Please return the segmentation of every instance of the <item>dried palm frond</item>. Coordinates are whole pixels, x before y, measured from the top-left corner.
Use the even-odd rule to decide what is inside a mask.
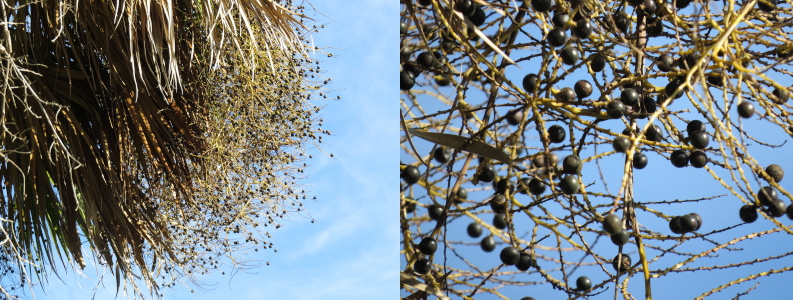
[[[299,164],[308,141],[318,139],[319,123],[314,116],[318,109],[308,102],[322,85],[309,80],[317,70],[304,50],[306,46],[303,8],[268,0],[198,1],[81,1],[47,0],[34,2],[6,1],[0,10],[0,68],[2,75],[0,178],[4,188],[0,204],[0,277],[0,292],[11,298],[13,289],[56,270],[61,263],[85,266],[84,250],[113,270],[119,287],[141,296],[136,277],[153,293],[184,278],[199,284],[194,275],[219,267],[218,257],[227,257],[234,267],[244,267],[238,251],[272,247],[258,222],[275,223],[291,211],[299,211],[300,197],[306,197],[297,182],[303,171]],[[13,269],[20,271],[16,276],[7,276]]]

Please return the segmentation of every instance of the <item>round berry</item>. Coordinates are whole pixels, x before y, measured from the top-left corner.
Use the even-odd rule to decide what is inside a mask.
[[[562,126],[558,125],[553,125],[548,128],[547,133],[551,143],[560,143],[564,141],[566,136],[566,132],[564,128]]]
[[[444,207],[439,204],[433,204],[428,207],[428,211],[429,217],[433,220],[438,221],[444,218],[445,218],[444,213]]]
[[[484,163],[480,165],[479,170],[478,180],[484,182],[491,182],[495,179],[496,175],[494,166],[488,163]]]
[[[560,185],[561,190],[565,194],[573,194],[578,192],[580,188],[580,184],[578,179],[576,175],[567,175],[561,180]]]
[[[689,157],[687,153],[684,151],[679,149],[674,151],[670,154],[670,159],[672,163],[675,167],[682,168],[688,165]]]
[[[581,291],[585,291],[590,289],[592,285],[591,281],[588,277],[584,276],[580,276],[576,281],[576,289]]]
[[[772,205],[774,201],[778,200],[778,194],[776,190],[772,187],[770,186],[764,186],[758,193],[758,199],[762,205],[767,206],[768,206]]]
[[[588,81],[584,80],[580,80],[574,85],[574,89],[576,94],[579,99],[583,99],[591,95],[593,90],[592,86]]]
[[[615,245],[620,246],[625,245],[628,241],[630,236],[629,235],[626,230],[620,230],[615,233],[611,235],[611,240]]]
[[[522,110],[512,110],[507,113],[506,118],[507,122],[511,125],[519,125],[522,120],[524,115]]]
[[[686,128],[688,136],[692,136],[694,132],[701,131],[706,131],[706,129],[705,125],[702,121],[696,120],[692,120],[687,124],[687,128]]]
[[[495,241],[493,237],[489,236],[485,238],[480,242],[481,249],[485,251],[486,252],[492,252],[495,248]]]
[[[523,87],[526,92],[531,94],[532,93],[536,91],[538,87],[539,79],[538,75],[534,74],[528,74],[523,78],[522,83]]]
[[[549,10],[552,5],[552,1],[550,0],[532,0],[531,3],[535,11],[540,12],[545,12],[549,11]]]
[[[529,192],[529,187],[531,180],[531,178],[525,177],[518,180],[518,192],[524,194],[528,194]]]
[[[612,264],[616,272],[623,272],[628,270],[631,268],[632,264],[631,257],[626,254],[622,254],[621,257],[621,262],[620,260],[620,256],[619,254],[612,259]],[[618,263],[618,261],[620,262],[622,263]]]
[[[700,229],[702,225],[702,220],[701,216],[697,213],[689,213],[688,215],[692,216],[696,219],[697,223],[697,225],[695,229],[693,230],[695,231]]]
[[[502,213],[498,213],[500,214],[495,214],[493,220],[493,226],[499,229],[503,229],[507,228],[508,224],[507,225],[506,215]]]
[[[758,218],[758,215],[757,210],[754,206],[750,205],[745,205],[740,208],[739,213],[740,218],[743,222],[747,223],[751,223],[755,222]],[[790,207],[787,209],[790,210]]]
[[[481,7],[477,6],[474,12],[471,16],[469,16],[470,21],[476,26],[478,27],[484,24],[486,20],[486,15],[484,11]]]
[[[559,101],[564,102],[569,102],[575,99],[576,94],[574,90],[573,89],[568,87],[564,87],[556,95]]]
[[[775,182],[779,182],[783,179],[784,175],[784,171],[783,171],[782,167],[776,164],[770,164],[765,170],[766,172]]]
[[[577,20],[575,27],[573,31],[574,35],[580,39],[584,39],[589,38],[593,31],[593,27],[592,26],[587,20],[582,18],[582,19]]]
[[[747,101],[743,101],[743,102],[739,104],[737,109],[739,114],[742,118],[748,118],[752,117],[755,112],[755,110],[754,106],[751,102]]]
[[[648,163],[648,159],[646,155],[642,153],[638,152],[634,154],[633,159],[633,164],[634,168],[638,169],[642,169],[646,167]]]
[[[707,163],[707,157],[706,153],[700,150],[697,150],[692,152],[689,156],[689,162],[692,166],[696,168],[700,168],[704,167]]]
[[[562,165],[563,167],[563,172],[569,174],[575,174],[579,173],[582,169],[582,162],[580,158],[576,155],[569,155],[564,158]]]
[[[624,153],[629,150],[631,144],[630,140],[626,137],[622,136],[618,136],[613,140],[612,144],[615,151],[618,152]]]
[[[775,88],[771,95],[774,96],[770,99],[774,102],[778,104],[783,104],[787,102],[789,98],[789,96],[788,92],[784,89]]]
[[[437,248],[437,244],[434,238],[430,237],[426,237],[419,243],[418,248],[421,252],[427,255],[431,255],[434,254]]]
[[[793,205],[791,205],[787,207],[786,212],[787,216],[792,220],[793,220]]]
[[[417,167],[411,165],[407,165],[401,172],[400,177],[401,178],[408,184],[414,184],[419,181],[420,177],[420,175],[419,171]]]
[[[515,264],[518,269],[522,271],[526,271],[530,268],[533,263],[533,261],[530,254],[522,252],[521,251],[519,261]]]
[[[679,222],[681,230],[684,232],[692,232],[696,229],[698,224],[696,219],[694,216],[690,215],[684,215],[679,218]]]
[[[566,45],[562,50],[560,55],[563,63],[570,66],[576,64],[580,58],[580,53],[575,47],[571,45]]]
[[[546,189],[546,184],[541,180],[537,178],[533,178],[529,183],[529,192],[534,195],[538,196],[544,193]]]
[[[680,216],[676,216],[671,219],[669,223],[669,227],[672,232],[676,234],[680,234],[685,232],[682,227],[681,222],[681,218]]]
[[[483,230],[481,225],[475,222],[471,222],[467,227],[467,233],[470,237],[475,238],[481,236]]]
[[[403,90],[409,90],[414,86],[415,82],[413,74],[410,72],[406,70],[402,70],[401,72],[400,70],[400,89]]]
[[[697,131],[692,133],[692,135],[690,135],[690,139],[691,145],[698,149],[703,149],[707,147],[710,139],[706,132],[702,131]]]
[[[590,66],[594,72],[598,72],[602,71],[605,67],[607,61],[606,60],[605,56],[602,56],[604,55],[598,53],[591,56],[590,62]]]
[[[520,251],[515,247],[510,246],[503,249],[502,250],[500,254],[500,258],[502,262],[506,265],[514,265],[519,262],[520,258]]]
[[[438,147],[437,147],[433,153],[433,158],[438,162],[442,164],[447,163],[451,158],[452,151],[451,149],[440,146]]]
[[[663,141],[663,132],[660,126],[655,124],[653,126],[649,127],[646,133],[645,134],[645,138],[648,140],[652,141],[659,142]]]
[[[565,31],[561,28],[558,27],[553,29],[547,34],[546,39],[551,46],[552,47],[559,47],[565,44],[567,40],[567,35]]]
[[[615,100],[611,100],[607,105],[607,114],[612,118],[621,118],[625,110],[625,106],[622,102]]]
[[[429,272],[431,270],[432,266],[430,261],[424,258],[422,258],[417,260],[414,264],[413,268],[416,273],[421,274],[425,274]]]
[[[614,23],[619,30],[623,32],[623,33],[627,31],[628,27],[629,27],[630,21],[627,15],[623,12],[619,11],[620,12],[615,12],[612,16]]]
[[[785,215],[787,209],[787,205],[780,199],[776,199],[778,200],[773,201],[772,205],[768,206],[768,213],[774,217],[779,217]]]
[[[508,190],[510,194],[514,193],[514,185],[512,181],[506,178],[501,178],[503,179],[498,180],[496,186],[496,192],[500,194],[505,194]]]
[[[491,209],[497,214],[506,212],[507,205],[507,201],[505,196],[501,194],[497,194],[493,196],[493,197],[489,202]]]
[[[609,214],[604,218],[603,225],[604,230],[610,234],[613,234],[621,230],[623,230],[622,227],[622,222],[620,218],[620,217],[614,214]]]
[[[621,93],[620,97],[620,101],[626,105],[632,106],[638,104],[639,96],[640,96],[638,92],[634,89],[632,88],[625,88]]]

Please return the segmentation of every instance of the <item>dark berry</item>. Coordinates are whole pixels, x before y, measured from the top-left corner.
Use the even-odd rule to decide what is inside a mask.
[[[754,206],[750,205],[745,205],[741,207],[739,211],[739,215],[742,221],[746,223],[752,223],[758,219],[758,215],[757,210]],[[787,209],[790,210],[790,208]]]
[[[765,12],[773,12],[776,7],[777,0],[757,0],[757,4],[760,9]]]
[[[611,235],[611,240],[615,245],[620,246],[621,246],[627,243],[630,237],[626,230],[620,230],[615,233]]]
[[[534,195],[538,196],[544,193],[546,189],[546,184],[541,180],[537,178],[532,178],[529,184],[529,192]]]
[[[469,20],[476,26],[478,27],[484,24],[486,20],[486,15],[483,9],[482,8],[477,6],[474,12],[470,17],[469,15]]]
[[[695,229],[693,230],[695,231],[700,229],[702,225],[702,220],[701,216],[697,213],[689,213],[688,215],[692,216],[696,219],[697,223],[697,225]]]
[[[430,0],[418,0],[417,2],[422,6],[427,6],[431,5],[432,1]]]
[[[426,237],[419,243],[418,248],[421,252],[427,255],[431,255],[434,254],[437,248],[437,244],[434,238],[430,237]]]
[[[637,7],[635,6],[640,6],[643,2],[643,0],[628,0],[628,3],[632,6]]]
[[[615,100],[611,100],[607,105],[607,114],[612,118],[621,118],[625,110],[625,106],[622,102]]]
[[[524,194],[528,194],[529,192],[529,187],[531,180],[530,178],[526,177],[525,177],[518,180],[518,192]]]
[[[655,124],[653,126],[649,127],[645,134],[645,138],[650,141],[661,142],[663,139],[663,132],[660,126]]]
[[[512,181],[506,178],[502,178],[497,181],[496,188],[496,192],[500,194],[505,194],[508,190],[510,194],[514,193],[514,186],[515,186]]]
[[[700,168],[704,167],[707,163],[707,157],[706,153],[700,150],[694,150],[689,156],[689,162],[692,166],[696,168]]]
[[[414,166],[408,165],[401,171],[400,178],[401,178],[408,184],[413,184],[419,181],[420,177],[420,174],[418,168]]]
[[[698,149],[703,149],[707,147],[710,139],[706,132],[702,131],[695,131],[697,132],[693,132],[690,136],[690,139],[691,145]]]
[[[591,95],[593,90],[592,86],[588,81],[584,80],[579,80],[574,86],[574,90],[576,94],[579,99],[583,99]]]
[[[525,91],[530,94],[536,91],[538,86],[539,80],[539,79],[538,75],[534,74],[527,74],[523,79],[522,84]]]
[[[526,271],[530,268],[533,263],[533,261],[530,254],[522,252],[521,251],[519,261],[515,264],[518,269],[522,271]]]
[[[585,291],[590,289],[592,285],[591,281],[588,277],[584,276],[580,276],[576,281],[576,289],[580,291]]]
[[[562,59],[562,62],[567,65],[573,65],[577,63],[580,58],[580,54],[578,50],[572,45],[566,45],[562,50],[560,55]]]
[[[627,138],[623,136],[618,136],[613,140],[612,144],[615,151],[618,152],[625,153],[630,148],[631,144],[630,140]]]
[[[576,175],[566,175],[561,181],[559,185],[561,189],[564,194],[573,194],[578,192],[580,188],[580,184],[578,179]]]
[[[687,153],[683,150],[678,149],[678,150],[673,151],[670,156],[670,159],[672,163],[675,167],[682,168],[688,165],[689,157]]]
[[[569,20],[569,15],[565,13],[561,12],[555,12],[553,18],[552,17],[552,22],[554,26],[559,28],[563,28]]]
[[[465,15],[472,15],[475,9],[476,8],[474,3],[470,0],[457,0],[454,9],[464,14]]]
[[[770,215],[774,217],[778,217],[782,216],[786,214],[787,206],[784,201],[780,200],[782,199],[778,199],[772,203],[773,204],[768,207],[768,211]]]
[[[656,65],[660,71],[664,72],[668,72],[671,71],[674,63],[674,59],[668,54],[664,54],[660,56],[659,57],[656,62]]]
[[[442,164],[447,163],[451,158],[452,151],[451,149],[440,146],[438,147],[437,147],[433,153],[433,158],[438,162]]]
[[[540,12],[548,12],[552,4],[552,0],[532,0],[531,3],[535,11]]]
[[[625,13],[620,11],[621,12],[615,12],[612,16],[614,23],[618,29],[624,33],[625,32],[626,32],[629,26],[630,21],[628,17]]]
[[[404,206],[406,214],[407,213],[411,213],[415,211],[416,205],[416,204],[415,200],[411,198],[407,198],[404,202]]]
[[[765,170],[768,175],[772,177],[775,182],[779,182],[783,179],[784,175],[784,171],[783,171],[782,167],[776,164],[770,164]]]
[[[605,67],[606,63],[606,59],[603,55],[598,53],[593,55],[592,56],[590,60],[590,66],[594,72],[598,72],[602,71]]]
[[[564,158],[562,165],[563,167],[563,172],[569,174],[575,174],[579,173],[582,169],[582,162],[580,158],[576,155],[569,155]]]
[[[789,96],[788,92],[784,89],[775,88],[773,92],[773,96],[771,100],[776,103],[779,104],[783,104],[787,102],[789,98]]]
[[[564,141],[566,136],[566,132],[564,128],[562,126],[558,125],[553,125],[549,127],[547,131],[549,139],[550,139],[551,143],[560,143]]]
[[[698,55],[694,54],[683,54],[678,61],[678,64],[681,69],[689,69],[694,66],[699,58]]]
[[[630,106],[635,105],[637,104],[640,96],[639,94],[635,89],[631,88],[625,88],[621,93],[620,97],[620,101],[626,105]]]
[[[440,66],[440,63],[435,57],[432,53],[426,51],[419,54],[416,60],[417,63],[423,67],[429,69],[436,68]]]
[[[612,264],[616,272],[623,272],[628,270],[631,268],[632,264],[631,257],[626,254],[622,254],[620,260],[620,256],[619,254],[612,259]],[[617,262],[619,261],[620,263]]]
[[[705,131],[706,129],[705,124],[701,121],[697,120],[693,120],[689,122],[688,121],[687,127],[686,129],[689,136],[693,135],[694,132],[699,131]]]
[[[589,38],[593,31],[593,28],[591,24],[585,19],[579,19],[576,23],[575,27],[573,31],[574,35],[580,39],[584,39]]]
[[[789,219],[793,220],[793,205],[789,206],[788,206],[786,210],[786,213]]]
[[[695,217],[690,215],[685,215],[680,217],[678,222],[679,222],[680,227],[683,232],[693,232],[696,228],[698,223]]]
[[[429,217],[433,220],[438,221],[444,218],[445,218],[444,211],[444,207],[438,204],[433,204],[428,207],[428,209]]]
[[[669,227],[672,232],[676,234],[680,234],[685,232],[682,228],[681,222],[681,218],[680,216],[676,216],[671,219],[669,223]]]
[[[514,111],[509,111],[506,116],[506,118],[507,122],[511,125],[519,125],[523,118],[523,111],[521,110],[512,110]]]
[[[480,236],[481,236],[483,230],[481,225],[475,222],[471,222],[467,227],[467,234],[471,237],[476,238]]]
[[[422,258],[417,260],[414,264],[413,268],[416,273],[421,274],[425,274],[429,272],[431,270],[432,266],[430,261],[424,258]]]
[[[495,214],[492,222],[494,227],[498,228],[499,229],[503,229],[507,228],[508,223],[507,225],[506,215],[501,213],[499,214]]]
[[[645,154],[638,152],[634,154],[633,159],[633,164],[634,168],[638,169],[642,169],[646,167],[648,163],[648,158]]]
[[[656,112],[657,110],[657,104],[654,99],[650,96],[645,96],[641,104],[642,110],[647,113],[651,114]]]
[[[485,251],[486,252],[492,252],[495,248],[495,241],[493,237],[489,236],[485,238],[480,242],[481,249]]]
[[[777,192],[774,188],[770,186],[766,186],[761,189],[758,193],[758,199],[762,205],[766,206],[770,206],[774,201],[778,200],[778,194]]]
[[[755,110],[754,105],[750,102],[745,100],[739,104],[738,107],[738,111],[739,115],[743,118],[748,118],[752,117],[755,112]]]
[[[682,97],[683,93],[682,91],[675,93],[675,91],[679,88],[681,84],[677,81],[676,80],[672,80],[666,85],[665,90],[665,95],[668,97],[677,99],[678,98]]]
[[[645,13],[651,16],[655,14],[655,12],[657,9],[657,2],[654,0],[643,0],[642,3]],[[651,22],[647,22],[648,24]]]
[[[546,39],[552,48],[553,47],[559,47],[565,44],[567,40],[567,35],[565,31],[561,28],[558,27],[553,29],[547,34]]]
[[[501,194],[497,194],[493,196],[493,197],[489,202],[491,209],[496,213],[505,213],[506,211],[507,204],[507,200],[505,196]]]
[[[557,99],[561,102],[569,102],[574,100],[576,96],[575,92],[572,88],[568,87],[563,87],[556,95]]]
[[[712,85],[714,86],[721,87],[723,86],[723,77],[722,75],[712,74],[707,76],[707,82]]]
[[[609,214],[604,218],[603,222],[603,226],[604,230],[610,234],[613,234],[621,230],[623,230],[622,227],[622,222],[619,216],[618,216],[614,214]]]
[[[478,180],[484,182],[491,182],[495,179],[496,175],[494,166],[488,163],[484,163],[480,165],[479,170]]]
[[[676,0],[675,5],[675,6],[677,9],[681,9],[685,8],[689,5],[692,0]]]
[[[400,89],[403,90],[409,90],[414,86],[415,82],[413,74],[412,75],[409,71],[403,70],[400,73]]]
[[[503,249],[502,250],[500,254],[500,258],[502,262],[506,265],[514,265],[519,262],[520,258],[520,251],[515,247],[510,246]]]

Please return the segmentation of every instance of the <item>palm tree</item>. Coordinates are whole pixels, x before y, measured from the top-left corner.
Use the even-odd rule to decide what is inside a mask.
[[[0,291],[8,298],[32,280],[44,281],[60,264],[84,268],[87,254],[115,273],[117,286],[140,296],[186,279],[200,285],[194,276],[218,268],[222,256],[237,267],[248,267],[238,256],[242,251],[272,248],[264,227],[299,209],[304,195],[297,182],[302,176],[303,149],[323,132],[314,116],[318,109],[309,103],[322,84],[309,79],[318,72],[306,52],[304,7],[292,7],[289,1],[253,0],[211,1],[83,1],[45,0],[33,2],[12,0],[4,2],[0,14],[5,25],[0,27],[0,66],[2,81],[0,180],[3,189],[0,204],[0,275],[3,279]]]

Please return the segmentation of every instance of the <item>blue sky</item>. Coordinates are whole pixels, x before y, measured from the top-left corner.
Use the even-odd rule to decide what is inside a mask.
[[[398,43],[398,2],[390,0],[360,1],[315,1],[311,2],[322,15],[311,16],[326,27],[313,37],[314,43],[334,55],[331,59],[317,52],[325,76],[333,79],[328,88],[337,90],[330,95],[341,95],[341,101],[316,102],[323,106],[324,129],[330,130],[334,135],[324,138],[323,150],[335,154],[332,158],[314,149],[307,173],[311,175],[304,182],[317,197],[317,201],[305,201],[304,205],[316,222],[297,216],[291,221],[285,221],[280,229],[271,232],[277,253],[269,251],[250,258],[268,261],[271,265],[237,273],[232,279],[229,272],[204,278],[210,289],[191,293],[190,288],[180,287],[164,292],[164,299],[369,299],[380,299],[398,295],[399,244],[398,227],[398,190],[395,167],[398,156],[398,131],[394,128],[399,121],[396,113],[397,75],[395,71]],[[88,265],[82,278],[72,272],[60,274],[63,282],[53,275],[44,290],[34,289],[35,299],[92,299],[99,274]],[[115,297],[115,279],[107,271],[103,285],[97,289],[95,299],[111,299]]]

